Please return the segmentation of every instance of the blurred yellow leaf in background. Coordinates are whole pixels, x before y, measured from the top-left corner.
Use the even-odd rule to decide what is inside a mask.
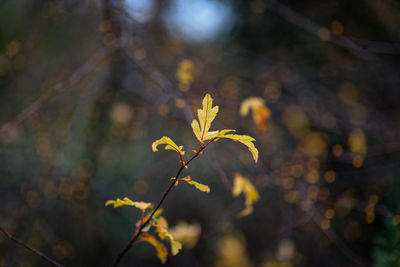
[[[175,256],[182,248],[182,244],[178,241],[176,241],[173,235],[169,232],[168,227],[168,223],[166,219],[164,217],[160,216],[152,225],[156,228],[156,231],[160,239],[163,240],[167,237],[168,237],[171,247],[171,254]]]
[[[179,82],[179,89],[184,92],[185,92],[189,91],[191,83],[193,82],[194,77],[194,73],[195,67],[192,61],[187,59],[186,59],[184,60],[183,60],[179,63],[177,71],[176,76]]]
[[[246,250],[246,244],[244,238],[240,235],[235,234],[233,235],[225,236],[219,239],[217,243],[217,251],[218,257],[215,266],[218,267],[248,267],[252,266],[252,265],[247,255]]]
[[[348,141],[350,149],[353,155],[353,166],[357,168],[361,167],[363,165],[364,159],[367,153],[367,141],[364,133],[362,129],[354,129],[350,134],[348,138]]]
[[[249,97],[242,101],[240,108],[240,116],[244,116],[248,115],[249,111],[252,110],[253,119],[257,127],[260,131],[266,131],[267,129],[267,124],[268,120],[271,116],[271,112],[269,108],[265,105],[265,101],[263,98],[259,97]]]
[[[232,190],[232,194],[236,197],[242,193],[245,195],[245,209],[238,214],[238,217],[241,217],[249,215],[253,210],[253,203],[257,202],[259,199],[259,194],[257,190],[251,182],[245,177],[238,173],[235,173],[234,178],[234,182]]]
[[[179,221],[175,226],[170,228],[170,233],[174,236],[176,240],[180,241],[186,248],[192,248],[197,244],[201,231],[201,227],[199,223],[189,224],[183,221]]]

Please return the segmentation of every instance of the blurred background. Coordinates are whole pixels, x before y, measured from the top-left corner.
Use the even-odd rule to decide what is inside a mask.
[[[260,153],[259,163],[255,164],[248,150],[238,143],[221,141],[212,144],[183,174],[211,187],[209,195],[182,183],[172,191],[162,206],[171,228],[190,240],[177,256],[169,256],[165,266],[215,266],[220,267],[251,266],[400,266],[400,149],[400,30],[400,3],[394,0],[333,1],[233,0],[85,0],[48,1],[0,0],[0,6],[0,212],[0,226],[65,266],[109,266],[131,237],[141,212],[131,207],[113,208],[103,206],[107,200],[125,196],[140,201],[157,202],[179,167],[178,156],[170,151],[151,152],[151,143],[165,134],[184,147],[188,158],[198,146],[190,125],[205,94],[210,93],[220,110],[211,130],[236,129],[238,133],[253,136]],[[50,266],[42,259],[0,234],[0,266]],[[244,196],[233,197],[231,190],[233,173],[241,173],[256,186],[260,196],[251,215],[238,219],[235,214],[244,208]],[[154,248],[147,244],[139,244],[128,252],[120,266],[160,266]],[[240,105],[249,98],[257,103],[247,116],[240,116]]]

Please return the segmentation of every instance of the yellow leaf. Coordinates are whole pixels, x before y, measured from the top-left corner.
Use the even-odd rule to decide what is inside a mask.
[[[157,217],[161,215],[163,213],[163,209],[162,208],[158,208],[160,209],[156,209],[158,210],[155,212],[153,217]]]
[[[135,224],[138,226],[138,227],[149,219],[150,215],[150,213],[149,213],[140,220]],[[153,218],[158,218],[163,211],[163,210],[164,209],[161,208],[157,209],[157,210],[153,216]]]
[[[154,141],[152,144],[152,148],[153,152],[154,152],[158,151],[157,146],[163,144],[165,144],[165,150],[173,150],[180,154],[182,156],[183,156],[185,152],[183,151],[182,150],[183,146],[179,146],[174,143],[169,137],[165,136],[164,136],[158,140]]]
[[[183,248],[180,242],[175,240],[173,236],[168,230],[168,223],[166,219],[164,217],[160,216],[157,220],[157,221],[153,223],[153,225],[156,229],[156,231],[160,239],[163,240],[167,237],[168,237],[171,247],[171,254],[174,255],[178,254],[179,250]]]
[[[253,206],[249,205],[251,206],[247,206],[246,204],[246,208],[238,213],[237,216],[239,218],[241,218],[247,216],[253,212]]]
[[[225,131],[233,131],[231,130],[221,130],[219,134],[214,137],[216,140],[221,139],[229,139],[234,141],[239,142],[247,146],[253,157],[256,163],[258,160],[258,151],[254,144],[252,143],[256,140],[255,139],[249,136],[245,135],[227,134],[223,133]]]
[[[168,229],[168,223],[166,219],[162,216],[159,216],[156,222],[158,225]],[[162,239],[164,239],[163,237]]]
[[[156,231],[161,240],[165,239],[165,237],[169,235],[168,230],[168,224],[165,218],[161,216],[160,216],[154,224],[153,222],[153,225],[156,229]]]
[[[240,108],[240,115],[242,116],[246,116],[249,112],[250,108],[252,110],[253,118],[254,121],[260,131],[266,131],[267,127],[267,122],[268,120],[271,116],[271,112],[267,106],[266,106],[263,98],[259,97],[249,97],[242,102]]]
[[[210,190],[209,186],[202,184],[201,184],[197,182],[192,180],[190,176],[187,176],[187,177],[179,179],[179,180],[184,181],[196,187],[198,190],[209,193],[210,191]]]
[[[182,244],[179,241],[173,240],[171,242],[171,254],[175,256],[176,255],[177,255],[182,248]]]
[[[245,194],[245,204],[246,208],[237,215],[241,217],[249,215],[253,210],[253,203],[257,202],[259,199],[259,195],[257,190],[251,182],[245,177],[238,173],[236,173],[234,177],[234,182],[232,190],[232,193],[235,197],[241,194],[241,193]]]
[[[106,202],[105,206],[112,205],[113,205],[114,208],[120,207],[125,205],[129,206],[133,206],[137,208],[142,210],[146,210],[148,208],[152,208],[152,203],[142,202],[135,202],[126,197],[122,200],[119,198],[118,198],[115,200],[110,200]]]
[[[264,99],[260,97],[249,97],[242,101],[240,108],[240,115],[242,116],[247,116],[251,108],[253,110],[259,107],[264,105]]]
[[[236,130],[226,129],[219,131],[209,131],[212,122],[215,118],[218,112],[218,106],[212,107],[213,98],[207,93],[202,102],[203,108],[198,110],[198,121],[193,119],[192,125],[193,131],[197,138],[202,144],[204,140],[209,140],[214,139],[216,140],[226,138],[234,141],[239,142],[247,146],[253,157],[256,163],[258,160],[258,151],[252,142],[256,140],[249,136],[245,135],[227,134]]]
[[[217,106],[212,107],[213,98],[209,95],[211,94],[206,94],[202,102],[202,109],[198,109],[197,112],[198,118],[198,122],[195,118],[195,121],[194,119],[191,125],[193,129],[193,131],[197,138],[200,142],[211,139],[210,136],[218,132],[217,131],[211,132],[209,132],[210,127],[212,122],[215,118],[218,112],[219,107]]]
[[[229,129],[225,129],[220,131],[215,131],[211,133],[210,132],[208,136],[209,138],[210,139],[211,139],[224,136],[227,133],[231,132],[235,132],[237,130]]]
[[[163,264],[164,262],[165,264],[168,253],[168,252],[164,245],[154,237],[154,236],[147,233],[141,233],[140,236],[140,240],[150,243],[156,250],[157,256]]]

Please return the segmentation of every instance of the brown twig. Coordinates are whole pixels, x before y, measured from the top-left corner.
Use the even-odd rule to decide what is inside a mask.
[[[118,256],[112,265],[112,267],[116,267],[120,262],[123,257],[129,249],[133,246],[135,242],[142,232],[143,228],[151,221],[153,217],[156,212],[160,207],[169,193],[176,183],[183,169],[189,165],[191,161],[198,157],[201,153],[209,144],[215,140],[216,139],[212,139],[205,144],[200,144],[199,148],[195,155],[194,155],[184,164],[182,164],[173,180],[167,189],[150,215],[146,221],[142,224],[140,226],[136,231],[134,235],[125,247],[118,255]]]
[[[62,265],[44,254],[36,249],[30,246],[21,240],[18,239],[13,236],[7,231],[2,227],[0,225],[0,231],[8,238],[12,240],[16,243],[22,246],[31,251],[37,255],[41,257],[48,262],[58,267],[62,267]]]

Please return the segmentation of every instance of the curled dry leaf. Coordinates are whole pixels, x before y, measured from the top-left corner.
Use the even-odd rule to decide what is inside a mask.
[[[259,97],[250,97],[242,101],[240,108],[240,116],[244,116],[248,115],[249,111],[252,110],[253,119],[257,127],[260,131],[266,131],[268,123],[267,125],[268,120],[271,116],[271,112],[269,108],[265,105],[265,102],[263,98]]]
[[[157,140],[152,143],[152,148],[153,152],[157,152],[158,151],[157,146],[162,144],[166,145],[165,148],[165,150],[173,150],[180,154],[182,156],[186,153],[182,150],[183,148],[183,146],[179,146],[175,144],[176,143],[169,138],[170,137],[164,136],[163,137]]]

